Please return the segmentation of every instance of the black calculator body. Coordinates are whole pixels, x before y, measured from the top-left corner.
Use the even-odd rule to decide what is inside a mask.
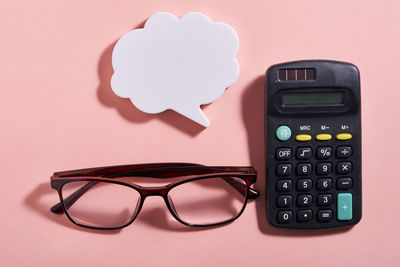
[[[267,217],[272,226],[290,228],[311,229],[341,227],[353,225],[361,220],[361,139],[360,84],[359,72],[356,66],[348,63],[322,60],[309,60],[290,62],[271,66],[266,73],[266,106],[266,167]]]

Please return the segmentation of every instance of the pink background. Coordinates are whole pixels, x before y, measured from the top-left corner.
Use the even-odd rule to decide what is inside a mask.
[[[3,1],[0,10],[0,52],[1,146],[0,153],[2,181],[0,195],[1,215],[0,260],[3,266],[161,266],[238,266],[242,265],[263,266],[327,266],[399,266],[399,162],[398,139],[400,135],[399,116],[400,78],[400,1],[351,1],[347,0],[329,1],[268,1],[162,0],[64,1],[39,0],[35,1]],[[48,209],[57,199],[56,192],[50,188],[49,177],[55,171],[87,167],[130,163],[182,161],[216,165],[254,165],[259,172],[257,188],[264,193],[263,75],[268,66],[285,61],[320,58],[347,61],[356,64],[361,71],[363,135],[363,217],[361,222],[350,231],[288,231],[272,228],[266,223],[264,197],[249,204],[243,215],[232,224],[209,230],[196,230],[179,226],[169,214],[160,198],[147,199],[141,214],[131,226],[115,233],[90,231],[76,227],[63,216],[51,214]],[[147,115],[134,108],[129,101],[113,95],[109,85],[112,70],[110,61],[113,46],[117,39],[126,32],[141,25],[152,13],[167,11],[179,16],[192,11],[200,11],[214,20],[226,22],[237,31],[240,41],[238,57],[242,73],[235,85],[227,90],[221,98],[204,108],[212,126],[205,129],[171,111],[156,115]]]

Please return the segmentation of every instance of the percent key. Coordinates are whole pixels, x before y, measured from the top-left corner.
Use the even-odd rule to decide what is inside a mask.
[[[319,147],[317,151],[317,157],[320,159],[327,159],[331,157],[332,153],[332,148],[330,147]]]

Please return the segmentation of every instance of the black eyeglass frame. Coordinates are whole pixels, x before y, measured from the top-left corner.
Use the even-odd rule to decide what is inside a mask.
[[[134,221],[141,210],[147,196],[161,196],[164,200],[170,213],[178,222],[191,227],[211,227],[229,223],[237,219],[243,212],[249,199],[256,199],[260,194],[250,186],[256,182],[257,171],[252,167],[237,167],[207,166],[190,163],[155,163],[151,164],[144,164],[113,166],[58,172],[54,173],[51,177],[51,187],[57,191],[61,201],[51,208],[52,213],[60,214],[65,213],[70,221],[79,226],[92,229],[105,230],[115,230],[123,228],[129,225]],[[224,221],[208,224],[195,224],[187,222],[181,219],[175,210],[173,204],[168,198],[168,193],[175,187],[188,182],[210,178],[222,178],[242,195],[245,199],[242,208],[235,217]],[[137,191],[140,195],[140,199],[137,207],[131,219],[126,223],[122,225],[114,227],[101,227],[83,224],[73,219],[68,212],[68,208],[72,206],[82,195],[99,182],[104,182],[117,184],[129,187]],[[177,178],[187,176],[192,177],[177,182],[168,184],[164,186],[152,187],[145,187],[116,180],[116,178],[129,177]],[[62,193],[63,186],[69,182],[85,181],[89,182],[77,190],[68,197],[64,199]],[[231,178],[241,178],[245,183],[245,185]]]

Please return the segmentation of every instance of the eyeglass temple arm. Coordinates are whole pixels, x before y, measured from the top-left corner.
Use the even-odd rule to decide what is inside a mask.
[[[64,204],[66,209],[70,208],[81,196],[93,187],[99,182],[97,181],[91,181],[86,184],[64,199]],[[64,212],[61,201],[49,209],[51,210],[51,212],[58,214],[63,214]]]
[[[233,187],[236,191],[238,191],[241,195],[245,196],[247,192],[247,186],[238,181],[234,179],[230,179],[229,177],[223,177],[223,180]],[[254,189],[253,188],[249,188],[248,197],[250,199],[255,199],[259,197],[260,195],[260,193]]]

